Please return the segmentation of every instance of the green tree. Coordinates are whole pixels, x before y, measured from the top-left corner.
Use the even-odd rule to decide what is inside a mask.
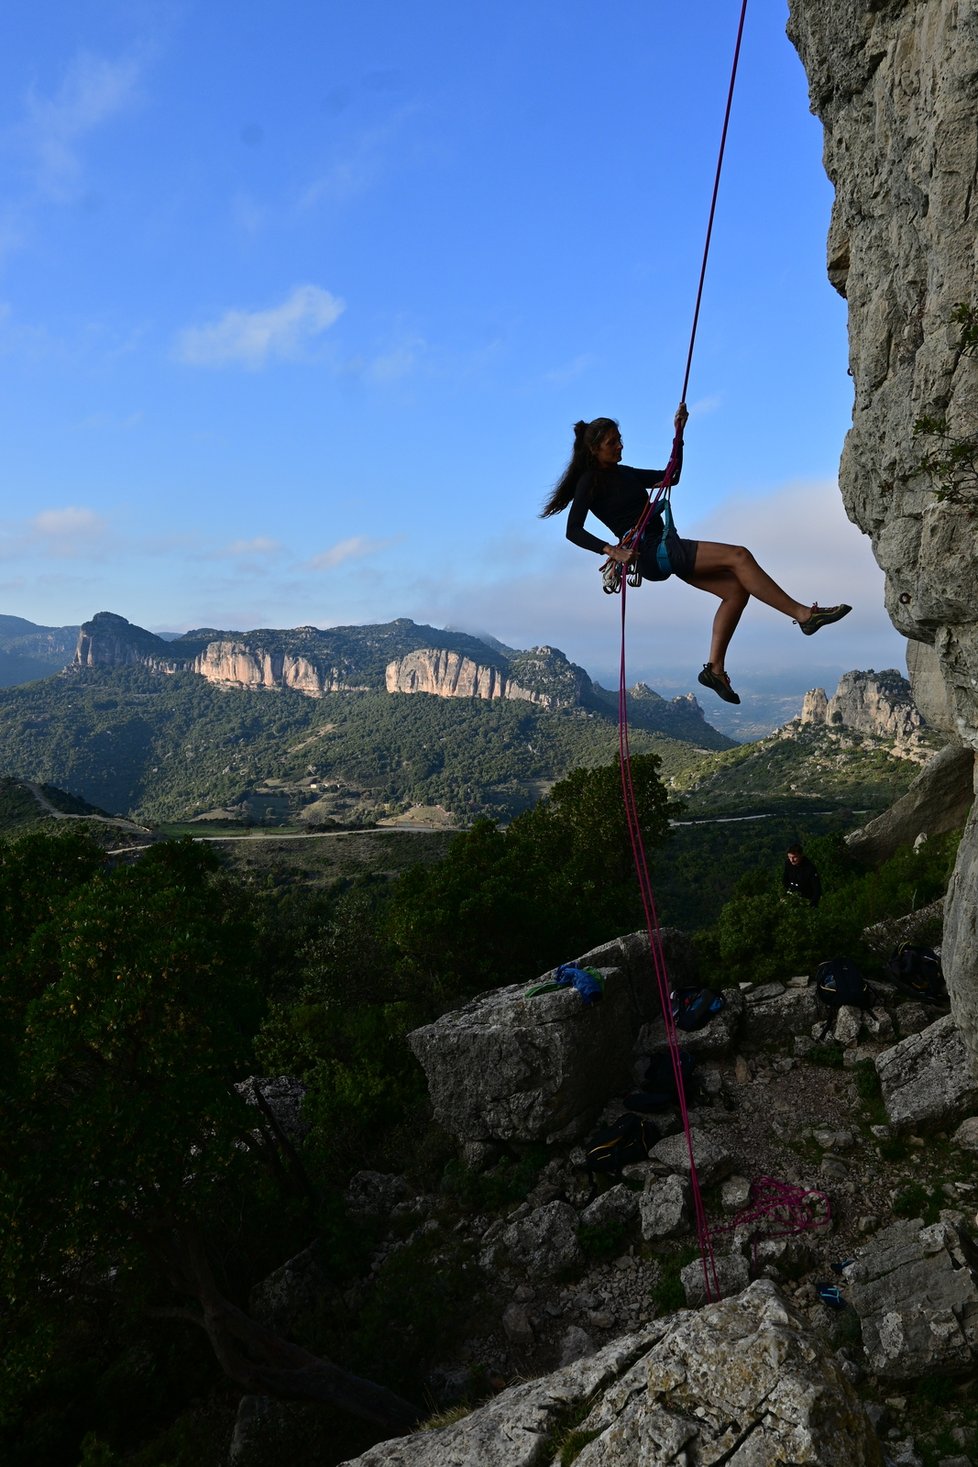
[[[186,843],[156,847],[132,867],[108,867],[55,837],[27,838],[0,867],[0,911],[6,914],[2,1019],[5,1068],[0,1084],[0,1262],[8,1417],[57,1357],[65,1319],[82,1311],[130,1309],[191,1322],[204,1331],[223,1371],[244,1390],[328,1402],[392,1431],[404,1429],[417,1414],[405,1401],[283,1339],[254,1320],[230,1298],[212,1246],[227,1212],[244,1209],[261,1176],[272,1176],[285,1195],[302,1193],[307,1179],[270,1113],[248,1105],[234,1085],[250,1073],[251,1041],[263,1010],[255,967],[255,935],[243,894],[219,875],[204,848]],[[61,885],[22,919],[19,932],[9,917],[32,864]]]
[[[388,913],[388,937],[419,982],[437,984],[446,997],[454,992],[475,992],[489,984],[524,980],[642,922],[643,914],[623,805],[618,763],[574,771],[531,810],[517,817],[505,831],[484,820],[455,839],[444,861],[407,872],[395,885]],[[641,831],[648,850],[664,841],[672,808],[658,774],[659,758],[646,754],[631,761]]]

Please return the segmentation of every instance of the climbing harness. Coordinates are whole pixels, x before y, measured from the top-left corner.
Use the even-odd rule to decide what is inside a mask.
[[[618,543],[622,546],[635,547],[635,555],[626,565],[609,558],[600,566],[605,594],[620,594],[623,580],[632,588],[641,585],[644,578],[663,580],[669,578],[674,568],[669,554],[670,543],[676,533],[671,507],[671,487],[664,487],[664,479],[654,500],[650,502],[650,509],[654,507],[661,517],[660,537],[656,546],[654,560],[654,571],[650,572],[647,564],[644,574],[638,559],[643,547],[649,515],[644,512],[637,526],[628,531]]]
[[[671,988],[641,830],[632,775],[627,712],[626,649],[625,633],[628,574],[620,574],[622,567],[611,560],[618,571],[617,589],[621,596],[621,641],[619,694],[619,763],[626,820],[641,896],[652,962],[655,973],[689,1160],[691,1197],[703,1267],[706,1297],[709,1301],[721,1297],[712,1240],[695,1165],[693,1139],[684,1089],[682,1066],[671,1000]],[[680,402],[685,404],[706,271],[748,0],[742,2],[692,325]],[[677,422],[670,458],[655,494],[651,497],[637,525],[624,537],[628,544],[638,545],[650,517],[662,507],[663,516],[669,509],[669,492],[676,478],[682,448],[683,426]],[[605,579],[604,590],[616,590]]]

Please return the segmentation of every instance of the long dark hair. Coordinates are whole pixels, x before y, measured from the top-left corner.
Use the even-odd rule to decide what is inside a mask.
[[[599,417],[589,422],[579,421],[574,425],[574,444],[571,458],[566,469],[540,512],[540,517],[549,517],[562,511],[573,499],[579,479],[587,470],[595,467],[594,451],[609,432],[619,430],[618,421],[605,417]]]

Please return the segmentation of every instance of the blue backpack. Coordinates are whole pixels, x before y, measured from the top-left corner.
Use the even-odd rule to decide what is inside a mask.
[[[672,1017],[677,1028],[688,1032],[703,1028],[716,1013],[720,1012],[725,1005],[725,1000],[721,994],[708,987],[679,987],[671,992]]]

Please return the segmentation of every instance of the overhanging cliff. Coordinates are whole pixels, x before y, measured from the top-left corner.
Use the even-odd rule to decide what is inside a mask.
[[[812,107],[825,127],[825,166],[836,192],[828,243],[828,277],[849,303],[850,362],[855,391],[852,426],[843,449],[839,482],[849,516],[869,535],[886,579],[886,606],[894,626],[909,639],[908,664],[916,704],[930,722],[973,750],[978,748],[978,478],[965,466],[947,476],[920,469],[929,449],[974,444],[978,426],[978,359],[959,318],[978,307],[976,232],[978,163],[978,8],[968,0],[791,0],[789,32],[808,74]],[[944,958],[955,1014],[978,1062],[978,820],[973,807],[952,882],[945,925]],[[922,419],[944,425],[944,437],[920,434]]]

